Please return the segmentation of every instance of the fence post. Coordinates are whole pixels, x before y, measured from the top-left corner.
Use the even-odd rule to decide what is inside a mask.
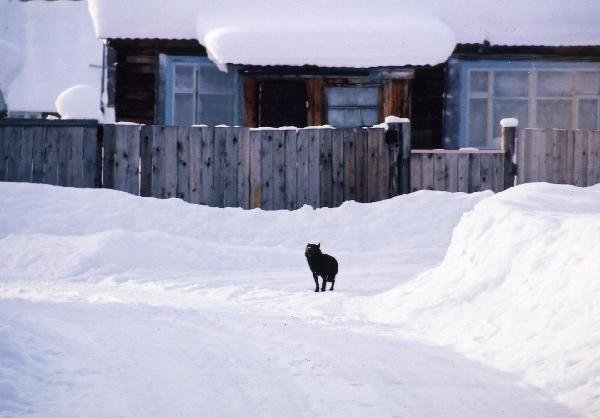
[[[394,122],[388,123],[388,131],[386,134],[386,142],[391,145],[392,154],[390,157],[390,197],[400,194],[405,194],[410,193],[410,164],[411,152],[410,121],[406,120],[406,122]]]
[[[516,135],[518,123],[518,119],[514,118],[506,118],[499,121],[502,129],[502,150],[505,154],[504,163],[504,189],[514,186],[516,182],[517,166],[518,163],[516,155],[516,142],[517,140]]]

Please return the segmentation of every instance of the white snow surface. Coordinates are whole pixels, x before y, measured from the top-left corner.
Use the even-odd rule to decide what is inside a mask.
[[[1,416],[64,416],[76,411],[78,416],[243,416],[563,417],[600,416],[600,336],[596,331],[600,318],[598,273],[600,264],[600,185],[587,188],[545,184],[522,185],[495,195],[490,192],[470,194],[422,191],[372,204],[348,202],[335,209],[272,211],[210,208],[174,200],[143,198],[109,190],[78,189],[0,182],[0,404]],[[337,257],[341,267],[334,292],[316,293],[303,253],[306,242],[321,242],[322,250]]]
[[[504,118],[500,120],[500,126],[503,127],[518,127],[519,122],[517,118]]]
[[[436,64],[446,60],[456,43],[481,43],[487,40],[494,45],[599,45],[600,27],[595,23],[600,13],[600,2],[593,0],[575,0],[568,2],[557,0],[531,0],[526,2],[515,0],[480,1],[474,0],[405,0],[401,4],[394,0],[376,0],[369,2],[349,2],[344,0],[288,2],[265,0],[242,2],[234,0],[180,0],[165,7],[164,2],[157,0],[90,0],[89,5],[97,35],[101,38],[137,38],[198,39],[217,63],[272,64],[366,67],[370,66]]]
[[[102,41],[97,39],[87,7],[87,1],[26,1],[4,0],[0,2],[0,74],[4,74],[8,66],[15,67],[11,72],[11,82],[1,86],[9,111],[55,112],[54,102],[59,93],[69,87],[78,84],[90,85],[99,93],[101,82],[102,50]],[[2,44],[9,44],[21,54],[20,58],[5,54]]]
[[[102,120],[102,114],[100,108],[100,99],[96,90],[89,86],[85,85],[75,85],[60,93],[55,102],[56,110],[60,114],[62,119],[89,119]]]

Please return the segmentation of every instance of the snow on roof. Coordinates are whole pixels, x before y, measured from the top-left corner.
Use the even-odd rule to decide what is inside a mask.
[[[596,0],[529,0],[500,0],[483,2],[476,0],[405,0],[401,4],[394,0],[376,0],[361,3],[342,0],[292,2],[288,1],[260,0],[241,2],[234,0],[181,0],[167,4],[159,0],[90,0],[89,9],[99,38],[135,38],[198,39],[217,62],[256,64],[280,64],[295,65],[308,64],[359,67],[414,64],[433,64],[445,61],[456,43],[481,43],[486,40],[495,45],[511,45],[580,46],[600,44],[600,27],[596,21],[600,13],[600,3]]]
[[[59,93],[66,88],[76,84],[87,84],[100,90],[102,57],[102,43],[95,35],[85,1],[59,1],[1,1],[0,7],[0,61],[3,67],[7,58],[3,51],[14,50],[20,52],[21,57],[13,56],[8,58],[12,74],[4,74],[4,68],[0,70],[0,86],[10,111],[55,112],[54,102]]]

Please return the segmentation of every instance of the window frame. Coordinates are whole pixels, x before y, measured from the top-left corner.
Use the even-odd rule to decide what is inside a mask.
[[[345,110],[349,109],[354,110],[361,110],[365,109],[370,110],[374,110],[378,116],[381,112],[382,94],[382,90],[381,83],[373,82],[366,82],[360,83],[333,84],[325,85],[323,92],[325,104],[325,119],[326,123],[331,125],[331,121],[329,119],[329,109],[338,110]],[[375,90],[377,95],[375,105],[370,106],[354,105],[329,105],[328,90],[331,89],[360,89],[362,88],[370,88]],[[354,125],[350,127],[368,126],[366,125]],[[342,126],[339,128],[347,128]]]
[[[175,93],[193,93],[193,124],[204,123],[201,121],[197,121],[197,106],[200,94],[202,95],[198,90],[197,82],[198,74],[198,68],[207,65],[216,66],[208,57],[192,56],[180,56],[161,54],[159,56],[159,70],[158,85],[159,100],[157,112],[163,119],[157,122],[167,125],[173,125],[174,121],[174,115]],[[239,72],[239,66],[228,64],[226,69],[233,74],[233,90],[232,94],[233,100],[233,125],[239,125],[243,124],[243,87],[242,78]],[[189,65],[194,67],[192,78],[192,89],[185,92],[178,90],[175,84],[175,71],[177,65]]]
[[[600,63],[570,61],[566,62],[546,61],[503,61],[493,60],[471,61],[456,60],[455,63],[460,64],[460,92],[458,142],[459,147],[471,146],[469,140],[470,104],[472,99],[487,99],[487,109],[486,118],[487,122],[485,144],[486,148],[494,147],[500,131],[499,127],[494,126],[494,102],[496,98],[494,92],[494,77],[496,72],[513,71],[528,71],[528,82],[527,109],[528,118],[527,126],[519,125],[523,127],[537,127],[537,121],[538,100],[569,100],[571,110],[569,118],[570,129],[578,129],[580,116],[579,107],[581,100],[597,100],[596,115],[596,129],[600,129],[600,86],[596,94],[579,93],[576,85],[577,73],[586,72],[596,73],[598,82],[600,84]],[[538,96],[538,74],[544,71],[571,73],[573,80],[569,96]],[[471,74],[477,71],[487,72],[487,93],[471,91]],[[508,96],[501,99],[514,100],[525,100],[525,97],[516,97]]]

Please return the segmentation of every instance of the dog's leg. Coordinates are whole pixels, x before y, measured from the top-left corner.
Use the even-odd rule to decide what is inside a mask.
[[[326,285],[328,276],[324,275],[323,277],[322,275],[322,281],[323,279],[322,283],[321,290],[323,293],[326,289]]]
[[[318,275],[315,273],[313,273],[313,277],[316,285],[315,292],[319,292],[319,290]]]
[[[335,278],[335,276],[334,276],[331,281],[331,286],[329,290],[332,291],[334,290]]]

